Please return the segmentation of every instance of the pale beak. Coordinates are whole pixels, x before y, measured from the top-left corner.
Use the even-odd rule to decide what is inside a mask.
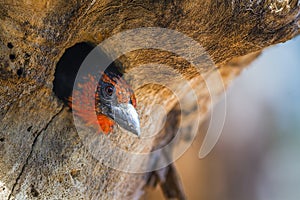
[[[123,128],[138,136],[139,138],[140,134],[140,124],[138,114],[133,105],[128,103],[129,104],[120,104],[117,106],[113,106],[111,107],[112,111],[112,116],[109,116]]]

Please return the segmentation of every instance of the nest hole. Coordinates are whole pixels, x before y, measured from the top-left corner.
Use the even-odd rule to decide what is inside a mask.
[[[65,52],[57,63],[55,72],[54,77],[53,86],[53,90],[56,96],[60,99],[66,103],[68,99],[72,94],[73,86],[78,72],[81,66],[85,59],[91,52],[96,46],[96,45],[86,42],[77,43],[77,44],[65,50]],[[107,62],[111,63],[106,70],[115,71],[120,72],[120,68],[115,64],[119,61],[114,61],[110,60],[108,55],[98,47],[97,50],[93,52],[93,60],[89,60],[88,63],[94,66],[98,66],[104,60]],[[119,74],[122,75],[122,73]]]
[[[71,47],[67,49],[66,50],[64,54],[62,56],[57,64],[56,69],[54,76],[55,76],[53,84],[53,90],[57,97],[66,102],[67,98],[71,96],[73,87],[77,73],[82,63],[88,54],[93,50],[94,47],[95,46],[89,43],[83,42],[82,43],[78,43]]]

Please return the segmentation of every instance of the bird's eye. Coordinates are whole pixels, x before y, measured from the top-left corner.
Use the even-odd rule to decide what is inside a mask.
[[[107,95],[111,96],[113,93],[113,87],[111,86],[107,86],[106,88],[105,86],[105,91]]]

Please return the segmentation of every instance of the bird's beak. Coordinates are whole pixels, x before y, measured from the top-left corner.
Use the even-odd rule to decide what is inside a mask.
[[[123,103],[125,104],[120,104],[117,106],[113,106],[112,109],[112,115],[114,116],[111,116],[121,127],[131,132],[139,137],[140,135],[140,124],[138,114],[133,105],[128,103],[129,104]]]

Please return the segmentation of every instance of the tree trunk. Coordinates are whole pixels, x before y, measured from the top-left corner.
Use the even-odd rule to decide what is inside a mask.
[[[299,32],[299,2],[295,0],[287,1],[272,0],[254,1],[223,1],[176,1],[110,1],[106,0],[80,1],[70,0],[36,1],[30,0],[16,1],[0,0],[0,98],[0,120],[0,199],[31,199],[36,197],[42,199],[138,199],[147,180],[143,173],[127,173],[112,168],[103,161],[96,159],[82,141],[76,130],[70,110],[53,92],[53,81],[57,63],[67,49],[82,41],[97,45],[121,31],[144,27],[161,27],[178,31],[198,42],[218,67],[225,86],[240,72],[243,66],[225,65],[230,59],[259,51],[268,46],[291,39]],[[201,108],[200,112],[188,112],[204,119],[210,107],[210,97],[202,76],[194,70],[190,63],[169,52],[152,49],[144,49],[130,52],[119,58],[126,73],[142,65],[128,80],[134,87],[142,85],[148,74],[156,74],[157,81],[166,77],[159,71],[147,71],[147,63],[158,63],[170,66],[178,72],[193,85],[197,94],[197,101]],[[163,105],[166,113],[178,108],[178,102],[170,89],[149,83],[135,90],[138,102],[138,107],[142,128],[142,135],[152,135],[166,114],[162,113],[152,113],[152,121],[148,120],[152,107],[156,104]],[[109,137],[114,144],[127,150],[146,153],[167,142],[168,135],[173,134],[172,123],[167,123],[159,135],[159,139],[149,138],[146,143],[123,132],[117,127]],[[147,159],[120,161],[118,169],[134,167],[137,172],[146,165],[150,165],[152,158]],[[214,71],[210,61],[205,61],[198,69],[208,76]],[[193,117],[186,116],[184,127],[186,131],[193,123]],[[111,155],[113,150],[102,148],[103,154]],[[173,83],[173,88],[178,90],[182,85]],[[100,135],[99,140],[103,143],[106,136]],[[183,89],[182,93],[188,95],[190,91]],[[130,44],[132,40],[124,42]],[[168,36],[162,35],[162,39]],[[195,53],[198,49],[192,49]]]

